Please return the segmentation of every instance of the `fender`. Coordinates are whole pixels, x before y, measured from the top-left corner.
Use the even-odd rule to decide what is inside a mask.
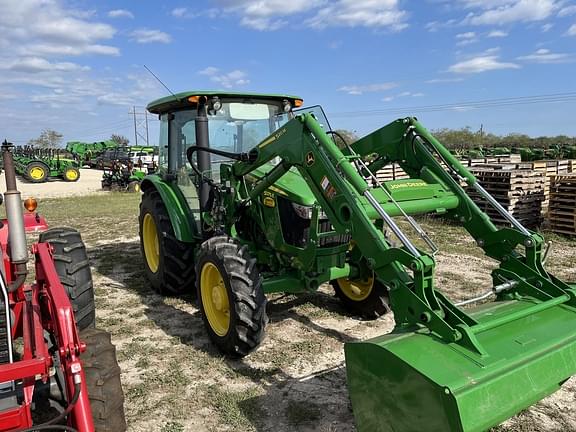
[[[177,188],[166,182],[158,175],[153,174],[145,177],[142,181],[141,188],[144,192],[151,188],[157,189],[166,207],[175,235],[176,239],[182,242],[192,243],[197,241],[200,237],[196,227],[195,219],[187,204],[183,195]]]

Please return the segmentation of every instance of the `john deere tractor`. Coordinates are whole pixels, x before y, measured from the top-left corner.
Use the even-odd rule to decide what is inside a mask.
[[[559,388],[576,370],[576,289],[548,273],[543,264],[543,236],[527,230],[487,193],[468,170],[413,117],[396,120],[351,144],[336,138],[320,106],[302,109],[302,100],[295,96],[193,91],[158,99],[147,107],[160,118],[160,166],[158,172],[143,179],[140,215],[140,237],[147,275],[154,289],[162,294],[196,293],[209,338],[224,354],[234,357],[246,356],[261,343],[267,322],[265,294],[281,292],[312,292],[328,282],[349,309],[365,318],[377,318],[392,308],[396,325],[393,332],[370,340],[345,344],[348,386],[359,431],[483,431],[499,423]],[[492,273],[493,287],[489,292],[466,303],[493,300],[478,307],[462,309],[435,287],[436,245],[412,216],[437,213],[462,225],[487,255],[500,263]],[[461,184],[473,189],[510,223],[500,229],[473,202]],[[411,179],[380,182],[373,173],[393,162],[399,164]],[[422,238],[417,244],[399,226],[405,226]]]

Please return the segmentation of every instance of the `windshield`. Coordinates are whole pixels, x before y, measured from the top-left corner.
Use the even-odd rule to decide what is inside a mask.
[[[221,107],[218,111],[209,110],[208,115],[208,122],[210,148],[236,153],[249,151],[288,121],[288,116],[283,111],[280,104],[257,102],[252,103],[236,101],[232,102],[223,102]],[[196,109],[175,111],[169,125],[170,133],[170,171],[176,172],[184,167],[191,168],[186,158],[186,152],[187,148],[196,144],[195,125]],[[229,159],[211,154],[211,173],[216,176],[219,172],[219,165]],[[166,161],[167,158],[161,156],[161,161]]]

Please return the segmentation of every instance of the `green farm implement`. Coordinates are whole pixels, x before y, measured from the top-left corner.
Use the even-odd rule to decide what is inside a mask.
[[[293,96],[208,92],[179,93],[150,103],[147,110],[160,116],[160,170],[141,181],[140,238],[146,273],[153,288],[161,294],[179,294],[195,290],[207,333],[222,353],[242,358],[258,347],[264,336],[267,319],[265,293],[316,291],[321,284],[330,283],[347,308],[365,318],[376,318],[392,309],[396,325],[392,333],[369,340],[344,345],[350,397],[359,431],[485,431],[557,390],[576,370],[576,289],[550,274],[543,266],[543,236],[527,230],[484,190],[473,175],[414,118],[399,119],[350,144],[339,147],[321,107],[301,109],[302,100]],[[441,215],[463,226],[486,255],[500,263],[492,272],[493,286],[489,292],[468,302],[472,304],[492,298],[491,302],[465,309],[449,300],[435,280],[437,246],[412,216],[431,213]],[[500,229],[472,201],[462,184],[484,197],[510,224]],[[386,165],[398,163],[411,179],[381,182],[372,174]]]
[[[139,192],[141,182],[145,177],[148,171],[135,166],[133,162],[129,159],[120,159],[116,156],[120,153],[116,149],[110,159],[109,164],[103,165],[103,172],[101,184],[103,190],[123,192]]]
[[[33,183],[42,183],[47,181],[51,178],[60,178],[68,182],[75,182],[79,180],[80,174],[78,164],[75,159],[70,158],[68,153],[58,149],[38,149],[27,147],[18,147],[15,149],[14,160],[16,173],[27,180]]]
[[[90,160],[107,150],[115,149],[119,146],[117,142],[110,140],[106,141],[102,141],[90,143],[74,141],[67,142],[66,151],[73,155],[74,158],[78,161],[80,165],[89,164]]]

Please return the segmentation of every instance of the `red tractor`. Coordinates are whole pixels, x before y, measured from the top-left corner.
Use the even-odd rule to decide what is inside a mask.
[[[24,202],[27,212],[23,215],[21,196],[17,189],[11,145],[5,141],[1,147],[6,179],[5,207],[7,217],[0,222],[0,431],[29,431],[122,432],[126,429],[123,407],[123,396],[115,350],[108,333],[95,328],[95,310],[92,280],[86,249],[78,232],[69,228],[48,228],[45,219],[36,212],[36,201],[30,198]],[[35,280],[30,283],[28,271],[29,249],[34,258]],[[28,248],[26,233],[41,232],[39,241]]]

